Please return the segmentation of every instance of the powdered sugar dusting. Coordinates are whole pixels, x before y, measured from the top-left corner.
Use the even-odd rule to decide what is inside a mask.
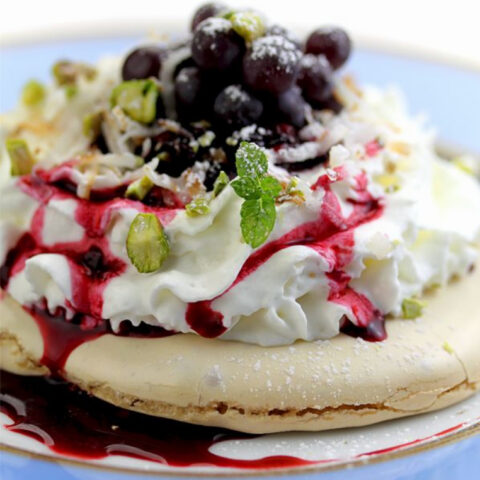
[[[231,28],[231,23],[227,20],[222,18],[216,17],[210,17],[205,20],[200,24],[202,33],[206,34],[206,35],[214,37],[218,33],[224,32],[228,32]]]
[[[292,65],[295,65],[301,59],[301,53],[295,45],[286,38],[276,35],[263,37],[255,41],[252,46],[251,58],[254,60],[263,60],[267,58],[275,58],[279,65],[283,67],[288,71],[292,71]]]

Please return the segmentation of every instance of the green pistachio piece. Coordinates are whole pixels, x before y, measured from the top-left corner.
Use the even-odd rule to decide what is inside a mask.
[[[132,80],[123,82],[114,88],[111,95],[111,103],[112,107],[117,105],[122,108],[127,115],[134,120],[141,123],[150,123],[156,118],[156,104],[159,93],[158,87],[153,80],[148,79],[146,80]]]
[[[226,139],[225,143],[230,146],[236,146],[238,144],[238,140],[230,136]]]
[[[64,90],[66,98],[69,100],[73,99],[77,94],[78,92],[78,87],[75,85],[65,85]]]
[[[84,77],[88,80],[93,80],[97,73],[94,68],[84,63],[73,62],[66,60],[61,60],[54,64],[52,68],[52,73],[58,86],[71,85],[75,84],[80,76]]]
[[[292,177],[292,178],[286,188],[285,193],[288,197],[297,197],[301,200],[305,201],[305,195],[303,191],[299,189],[295,188],[298,186],[299,180],[297,177]]]
[[[41,83],[36,80],[30,80],[24,85],[22,92],[22,100],[23,104],[29,107],[35,106],[39,104],[44,100],[46,92],[44,87]]]
[[[223,191],[225,187],[229,184],[230,180],[227,174],[223,171],[221,171],[218,176],[214,183],[213,187],[213,191],[214,197],[216,197]]]
[[[209,130],[202,135],[197,139],[199,145],[204,148],[209,147],[212,143],[215,138],[215,134],[213,131]]]
[[[442,346],[442,347],[446,352],[450,354],[454,354],[455,352],[452,346],[446,341],[445,341]]]
[[[208,200],[204,197],[197,197],[188,204],[185,207],[187,215],[191,217],[195,217],[208,214],[210,210],[208,204]]]
[[[402,308],[403,318],[408,319],[413,319],[417,318],[422,315],[423,311],[426,306],[426,303],[414,298],[405,298],[402,303]]]
[[[235,15],[236,12],[233,10],[226,10],[222,12],[217,16],[220,16],[222,18],[229,20],[230,20],[233,15]]]
[[[246,43],[250,43],[265,34],[265,27],[264,23],[258,14],[250,11],[243,12],[237,12],[232,14],[228,19],[232,23],[232,27],[235,32],[242,37],[243,37]]]
[[[158,270],[168,256],[170,251],[168,240],[160,222],[154,213],[138,213],[130,226],[126,242],[127,253],[129,258],[132,263],[140,273],[149,273]]]
[[[6,139],[6,148],[10,158],[11,164],[11,176],[18,176],[30,174],[35,163],[35,161],[31,153],[25,140],[17,138]]]
[[[99,135],[101,131],[101,126],[103,118],[101,111],[96,113],[88,114],[83,117],[83,123],[82,127],[83,133],[87,138],[96,139]]]
[[[154,184],[149,177],[145,176],[133,182],[129,185],[125,193],[125,197],[142,201],[152,188]]]
[[[475,176],[475,162],[473,158],[469,156],[460,156],[453,159],[452,162],[455,166],[464,172],[470,175]]]

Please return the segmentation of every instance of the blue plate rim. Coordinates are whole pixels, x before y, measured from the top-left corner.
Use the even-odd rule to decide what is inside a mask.
[[[361,456],[352,460],[335,464],[327,462],[322,462],[309,466],[261,470],[250,470],[234,469],[234,475],[245,477],[275,477],[297,474],[309,474],[339,471],[362,466],[373,465],[403,458],[453,444],[480,434],[480,420],[477,419],[474,423],[464,428],[460,426],[458,430],[437,437],[433,435],[430,439],[387,453],[379,453],[366,456]],[[108,473],[140,474],[146,477],[157,477],[161,476],[168,477],[205,478],[223,478],[232,476],[232,471],[224,472],[193,472],[188,470],[162,471],[151,471],[138,468],[113,466],[93,463],[73,458],[61,457],[28,451],[17,447],[13,447],[0,443],[0,450],[32,459],[45,461],[56,464],[62,464],[102,471]]]

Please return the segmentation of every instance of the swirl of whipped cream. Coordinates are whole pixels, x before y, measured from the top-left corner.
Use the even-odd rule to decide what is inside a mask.
[[[480,236],[480,188],[477,181],[433,153],[432,136],[406,114],[399,94],[369,89],[359,96],[339,85],[346,107],[340,115],[325,115],[317,129],[308,126],[303,133],[305,140],[315,145],[315,155],[329,151],[329,169],[320,166],[301,173],[298,188],[303,192],[304,202],[287,201],[277,206],[277,223],[266,244],[254,250],[243,241],[240,228],[240,199],[230,186],[211,202],[208,214],[192,218],[182,208],[156,212],[172,245],[170,255],[159,271],[141,275],[130,263],[125,247],[129,226],[137,213],[149,210],[143,203],[115,198],[97,212],[82,199],[53,191],[47,199],[32,193],[22,182],[4,175],[0,189],[0,258],[4,261],[21,236],[29,231],[40,249],[14,269],[6,290],[19,302],[27,306],[45,299],[50,311],[60,306],[72,315],[76,310],[106,318],[115,332],[124,320],[138,326],[141,322],[171,330],[265,345],[289,344],[299,339],[311,341],[335,337],[345,319],[360,327],[366,324],[368,315],[401,315],[403,299],[419,295],[427,288],[446,284],[452,277],[465,275],[477,259]],[[108,257],[104,260],[113,273],[107,280],[80,279],[82,269],[70,257],[78,246],[94,245],[99,238]],[[157,177],[150,165],[137,172],[104,177],[109,188],[145,174],[162,187],[166,179]],[[288,177],[287,172],[274,164],[276,152],[268,152],[273,175]],[[89,183],[73,165],[76,185]],[[286,158],[302,158],[304,151],[290,152]],[[85,290],[90,280],[92,294],[78,293],[80,286]],[[87,208],[94,221],[79,213]]]

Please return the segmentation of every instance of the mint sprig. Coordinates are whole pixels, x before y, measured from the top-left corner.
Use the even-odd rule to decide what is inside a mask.
[[[241,229],[244,240],[254,248],[258,247],[266,241],[275,225],[276,217],[275,201],[282,189],[280,182],[273,177],[267,175],[268,169],[268,161],[265,153],[256,143],[242,142],[236,153],[236,165],[238,176],[231,184],[237,195],[245,200],[241,207]]]

